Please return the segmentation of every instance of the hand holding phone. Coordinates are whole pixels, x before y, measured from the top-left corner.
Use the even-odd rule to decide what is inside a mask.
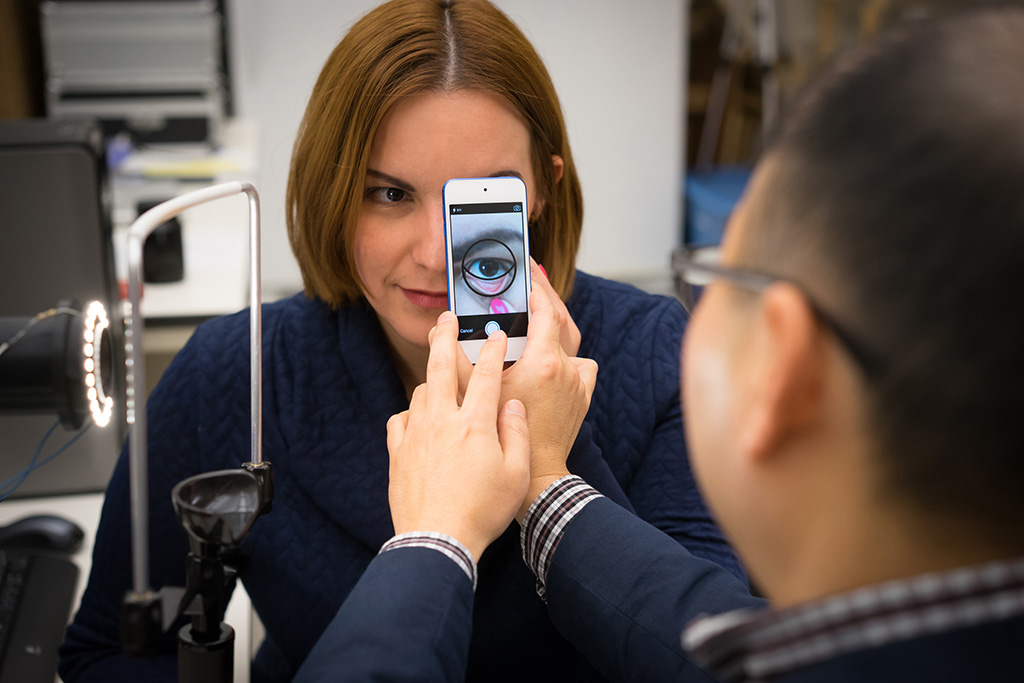
[[[506,530],[525,494],[529,477],[530,443],[524,405],[517,401],[501,401],[501,369],[506,339],[499,333],[486,342],[462,399],[458,395],[456,320],[449,311],[441,315],[431,337],[426,382],[415,389],[408,410],[393,416],[387,423],[387,441],[390,460],[388,496],[395,532],[430,531],[445,533],[462,542],[478,561],[486,547]]]
[[[538,279],[531,295],[531,323],[526,347],[519,361],[502,374],[502,400],[518,399],[525,405],[530,434],[530,488],[518,514],[520,521],[533,501],[551,482],[568,473],[566,466],[567,458],[588,410],[596,383],[598,367],[594,360],[569,355],[563,345],[562,337],[565,326],[560,309],[564,306],[555,292],[542,279]]]
[[[458,340],[471,362],[475,363],[485,340],[494,331],[500,329],[509,337],[505,361],[517,361],[525,345],[529,319],[530,273],[526,186],[521,179],[513,177],[450,179],[443,188],[449,308],[456,314],[459,326]]]

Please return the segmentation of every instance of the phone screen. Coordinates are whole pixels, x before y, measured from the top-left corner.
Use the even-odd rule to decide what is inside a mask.
[[[450,204],[448,216],[451,236],[451,261],[453,284],[453,309],[459,319],[459,340],[484,339],[499,327],[510,337],[525,337],[528,324],[527,301],[530,271],[525,236],[527,227],[521,202]]]

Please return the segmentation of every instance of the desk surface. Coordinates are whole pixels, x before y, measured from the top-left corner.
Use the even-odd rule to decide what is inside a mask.
[[[28,499],[6,500],[0,503],[0,526],[32,514],[53,514],[63,516],[77,523],[84,531],[83,547],[72,558],[80,571],[71,616],[77,611],[90,571],[93,547],[103,502],[103,494],[82,494],[76,495]],[[249,683],[250,656],[242,656],[252,652],[252,642],[253,618],[251,604],[243,586],[239,584],[234,592],[225,619],[236,631],[234,683]]]

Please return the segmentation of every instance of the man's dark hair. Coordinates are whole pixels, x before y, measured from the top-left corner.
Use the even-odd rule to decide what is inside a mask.
[[[762,271],[790,277],[882,359],[880,371],[865,375],[870,417],[887,490],[929,513],[938,513],[993,534],[989,542],[1020,544],[1024,527],[1024,10],[1001,7],[903,26],[840,64],[801,97],[767,157],[764,191],[753,208],[742,260]]]

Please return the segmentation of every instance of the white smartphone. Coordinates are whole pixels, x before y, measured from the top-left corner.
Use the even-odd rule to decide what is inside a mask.
[[[449,307],[458,317],[460,344],[472,362],[476,363],[481,349],[488,336],[498,328],[509,337],[505,361],[517,360],[525,347],[529,319],[530,273],[528,226],[528,208],[525,183],[517,177],[451,179],[444,184],[443,195]]]

